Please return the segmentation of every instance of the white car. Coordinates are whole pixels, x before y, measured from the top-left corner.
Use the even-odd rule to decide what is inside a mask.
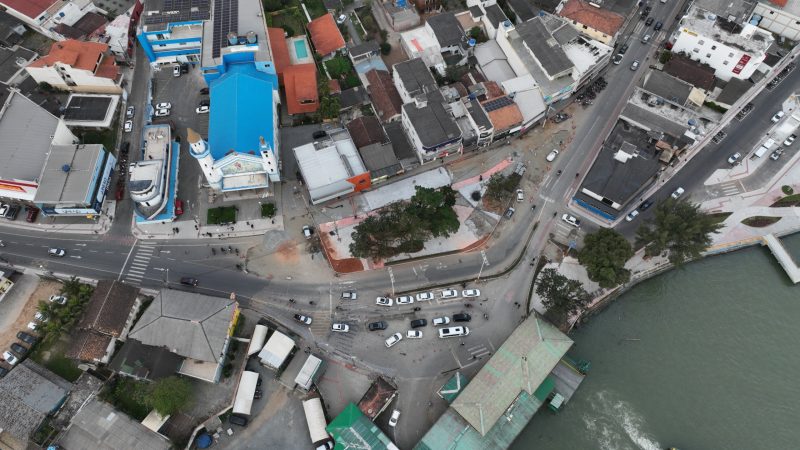
[[[636,71],[638,68],[640,63],[639,60],[634,60],[630,67],[630,68],[632,71]]]
[[[396,303],[399,305],[402,304],[411,304],[414,302],[414,298],[411,296],[401,296],[396,299]]]
[[[680,187],[678,187],[671,195],[671,196],[673,199],[677,199],[685,192],[684,188]]]
[[[376,303],[378,306],[382,306],[391,307],[393,304],[393,299],[385,297],[377,297],[376,299]]]
[[[575,217],[565,213],[562,217],[562,220],[567,223],[575,227],[579,228],[580,226],[580,220]]]
[[[621,62],[623,58],[623,55],[621,54],[616,54],[612,59],[612,63],[616,65],[619,65]]]
[[[181,75],[181,70],[180,65],[174,65],[173,68],[173,77],[180,77]]]
[[[157,109],[155,113],[155,116],[158,117],[165,117],[169,115],[170,114],[170,110],[168,109]]]
[[[779,122],[784,115],[785,113],[782,111],[778,111],[771,119],[772,122],[775,123]]]
[[[37,311],[34,316],[34,319],[39,322],[45,323],[49,321],[49,317],[45,314]]]
[[[408,330],[407,333],[407,338],[412,339],[419,339],[423,337],[422,332],[417,330]]]
[[[347,20],[347,16],[344,14],[340,14],[336,20],[337,24],[342,24]]]
[[[205,114],[209,112],[210,108],[210,106],[208,105],[202,105],[197,108],[196,109],[196,113],[199,114]]]
[[[312,324],[313,320],[311,317],[299,314],[294,314],[294,319],[301,323],[308,325]]]
[[[57,257],[61,257],[65,256],[65,252],[66,253],[64,249],[56,248],[50,248],[48,251],[49,256]]]
[[[632,221],[639,215],[639,211],[636,209],[635,209],[629,213],[626,217],[626,221],[630,222],[631,221]]]
[[[16,365],[19,361],[19,359],[9,351],[5,351],[3,354],[3,357],[6,362],[11,365]]]
[[[434,299],[434,294],[431,292],[424,292],[416,294],[416,300],[419,301],[429,301]]]
[[[794,134],[793,134],[786,138],[787,139],[783,142],[783,146],[787,147],[792,145],[792,144],[795,140],[798,137]]]
[[[432,320],[432,322],[434,326],[441,325],[446,325],[450,323],[450,321],[449,317],[444,316],[446,317],[437,317]]]
[[[516,193],[517,195],[517,202],[522,202],[524,199],[524,191],[521,189],[517,189]]]
[[[169,102],[160,102],[162,103],[158,103],[155,108],[158,109],[171,109],[171,103]]]
[[[479,297],[481,294],[480,290],[476,289],[467,289],[462,291],[462,296],[465,298],[470,298]]]
[[[67,298],[66,296],[58,295],[51,295],[48,300],[52,303],[57,303],[61,305],[63,305],[67,303]]]
[[[131,132],[133,128],[133,124],[132,120],[128,120],[124,122],[124,132]]]
[[[550,162],[554,161],[559,153],[560,152],[556,149],[554,149],[547,155],[546,159],[549,163]]]
[[[10,205],[8,204],[3,204],[1,205],[0,206],[0,217],[5,217],[8,212]]]
[[[337,332],[341,332],[345,333],[349,331],[350,328],[348,324],[338,323],[333,323],[331,329],[332,331]]]
[[[126,110],[126,117],[128,118],[130,118],[134,117],[135,113],[135,107],[133,106],[128,106]]]
[[[730,156],[727,160],[728,163],[732,165],[737,163],[736,162],[741,158],[741,153],[737,152]]]
[[[302,229],[303,235],[304,235],[306,239],[310,239],[312,235],[311,229],[308,225],[304,225]]]
[[[397,425],[401,412],[398,410],[393,410],[392,414],[388,422],[389,426],[394,427]]]
[[[441,292],[441,297],[444,299],[456,298],[459,296],[459,292],[457,290],[453,289],[447,289],[442,291]]]
[[[396,333],[391,336],[385,340],[385,344],[387,348],[389,348],[393,346],[403,338],[401,333]]]
[[[357,292],[355,291],[343,291],[341,295],[341,299],[352,300],[357,300]]]
[[[34,331],[38,328],[38,324],[35,322],[30,322],[27,324],[27,328],[30,330],[34,330]]]

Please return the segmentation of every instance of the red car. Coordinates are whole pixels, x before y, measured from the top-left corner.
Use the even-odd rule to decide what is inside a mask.
[[[39,209],[35,207],[29,206],[25,208],[28,210],[27,211],[26,220],[27,222],[31,223],[35,222],[39,212]]]
[[[124,185],[119,185],[116,191],[115,196],[116,200],[119,201],[123,199],[124,193]]]
[[[178,199],[176,199],[175,202],[175,213],[178,217],[179,216],[183,214],[183,204],[182,200]]]

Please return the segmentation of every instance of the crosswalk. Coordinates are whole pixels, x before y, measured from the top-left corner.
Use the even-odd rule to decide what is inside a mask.
[[[148,268],[150,262],[156,249],[156,244],[150,243],[140,243],[123,278],[127,284],[140,284]]]
[[[331,323],[331,319],[329,311],[324,310],[314,312],[311,316],[313,321],[310,326],[310,330],[313,335],[318,336],[326,336],[330,331]]]
[[[722,192],[724,195],[729,196],[735,195],[740,193],[740,189],[738,181],[730,181],[722,183],[718,186],[718,190]]]
[[[484,345],[475,345],[466,349],[469,354],[471,359],[478,359],[491,354],[491,350]]]

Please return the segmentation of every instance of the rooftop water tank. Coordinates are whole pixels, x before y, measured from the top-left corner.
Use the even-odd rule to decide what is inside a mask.
[[[246,39],[248,44],[255,44],[257,40],[257,37],[255,33],[256,32],[250,31],[246,33]]]
[[[235,34],[237,33],[229,32],[227,36],[228,41],[229,45],[237,45],[238,41],[238,36]]]

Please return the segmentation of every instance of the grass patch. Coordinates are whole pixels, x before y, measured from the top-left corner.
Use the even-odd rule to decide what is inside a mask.
[[[302,11],[298,8],[292,8],[288,9],[285,9],[279,12],[267,15],[267,23],[269,27],[282,28],[287,34],[290,37],[301,35],[305,33],[305,28],[306,22]]]
[[[236,215],[237,209],[233,205],[228,207],[222,207],[212,208],[208,210],[207,217],[207,223],[211,225],[224,224],[231,224],[236,222]]]
[[[116,378],[103,389],[100,394],[100,398],[110,403],[136,420],[141,421],[146,417],[150,410],[144,400],[149,387],[147,382],[133,380],[126,377],[121,376]]]
[[[720,223],[726,220],[732,213],[733,212],[720,212],[716,213],[712,213],[707,215],[712,219],[714,223]]]
[[[795,194],[793,195],[789,195],[780,199],[771,205],[771,207],[790,207],[797,206],[800,202],[800,194]]]
[[[324,15],[328,12],[322,0],[307,0],[304,2],[309,13],[313,20],[314,19],[320,17]]]
[[[93,130],[84,132],[79,134],[79,138],[83,144],[102,144],[108,151],[112,152],[116,148],[117,132],[117,126],[118,122],[116,119],[109,129],[100,131]]]
[[[765,227],[771,225],[781,220],[781,217],[769,216],[754,216],[746,218],[741,221],[742,224],[752,227],[758,227],[756,228]]]
[[[275,216],[276,212],[276,208],[274,204],[274,203],[269,202],[271,203],[265,203],[261,205],[261,217],[264,218],[271,218]]]
[[[67,358],[62,354],[66,351],[66,343],[60,340],[55,340],[51,342],[41,341],[38,343],[30,357],[36,362],[70,382],[76,381],[82,372],[78,367],[76,362]]]
[[[728,110],[729,109],[710,101],[706,101],[703,105],[713,110],[723,114],[727,112]]]

